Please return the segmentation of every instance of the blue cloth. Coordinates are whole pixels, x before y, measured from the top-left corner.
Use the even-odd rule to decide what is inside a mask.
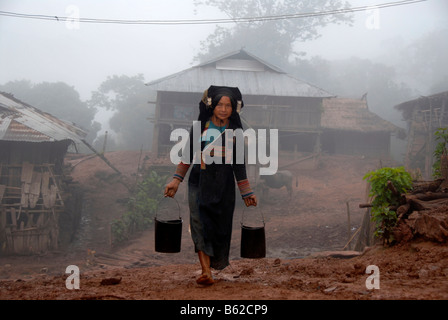
[[[202,141],[204,141],[206,145],[207,145],[212,142],[213,142],[216,137],[212,136],[212,131],[210,131],[210,129],[214,129],[220,131],[218,132],[223,133],[225,130],[227,126],[217,126],[210,120],[208,129],[206,132],[206,136],[204,137],[202,137]]]

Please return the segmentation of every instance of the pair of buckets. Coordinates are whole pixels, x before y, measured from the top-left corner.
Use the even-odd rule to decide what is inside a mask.
[[[173,198],[176,201],[179,212],[179,219],[165,220],[159,218],[156,210],[155,223],[155,251],[162,253],[177,253],[181,251],[182,226],[183,222],[180,212],[180,207],[177,201]],[[244,210],[241,222],[241,247],[240,256],[243,258],[252,258],[250,259],[264,258],[266,254],[265,223],[263,216],[261,212],[263,225],[254,227],[245,225],[243,221],[244,217]]]

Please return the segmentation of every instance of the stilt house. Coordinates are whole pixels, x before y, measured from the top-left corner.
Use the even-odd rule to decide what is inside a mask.
[[[438,93],[428,96],[423,96],[400,104],[395,106],[396,109],[402,112],[403,118],[407,123],[407,146],[405,158],[405,165],[407,169],[414,170],[420,170],[424,178],[428,180],[432,178],[432,168],[434,161],[433,155],[436,143],[434,134],[440,128],[448,128],[448,91]]]
[[[389,153],[391,131],[396,130],[395,126],[368,110],[366,101],[335,98],[333,94],[294,77],[243,49],[203,63],[191,68],[151,82],[146,84],[150,89],[156,92],[154,124],[152,148],[153,154],[160,156],[166,156],[174,144],[170,139],[170,133],[177,128],[189,129],[199,113],[198,104],[203,92],[211,85],[218,85],[238,87],[243,94],[244,106],[241,115],[244,126],[256,129],[278,129],[280,152],[321,153],[321,151],[332,153],[359,154],[381,156]]]
[[[197,120],[199,110],[198,105],[204,91],[211,85],[238,87],[242,93],[245,106],[242,111],[243,126],[264,129],[274,128],[279,130],[279,146],[281,150],[287,149],[291,150],[295,148],[301,151],[313,151],[320,131],[320,117],[323,98],[333,96],[324,90],[300,80],[290,75],[244,50],[240,50],[206,62],[167,77],[153,81],[146,85],[157,93],[155,104],[154,131],[152,149],[153,153],[159,155],[166,155],[174,144],[169,139],[171,131],[177,128],[190,129],[193,120]]]

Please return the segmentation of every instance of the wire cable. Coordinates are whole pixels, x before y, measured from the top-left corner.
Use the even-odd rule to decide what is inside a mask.
[[[391,2],[373,5],[349,8],[345,8],[333,10],[307,13],[299,13],[267,16],[249,17],[214,19],[190,19],[168,20],[135,20],[113,19],[82,18],[55,16],[48,15],[28,14],[4,11],[0,11],[0,16],[31,19],[59,21],[87,23],[108,24],[150,25],[178,25],[201,24],[215,24],[238,23],[245,23],[269,21],[291,19],[295,19],[315,17],[328,15],[343,14],[369,10],[385,8],[413,4],[426,1],[428,0],[404,0],[402,1]]]

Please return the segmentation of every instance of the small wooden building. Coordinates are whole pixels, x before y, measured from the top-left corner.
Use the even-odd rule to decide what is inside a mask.
[[[59,220],[67,221],[65,214],[80,215],[80,213],[66,213],[74,208],[67,208],[67,203],[73,200],[64,188],[63,161],[68,148],[81,142],[86,133],[72,124],[67,123],[18,100],[11,95],[4,93],[0,93],[0,253],[19,254],[41,252],[58,247],[60,225]]]
[[[337,98],[331,98],[323,100],[323,110],[321,119],[322,135],[322,150],[330,154],[336,153],[337,154],[360,155],[378,157],[388,157],[390,154],[391,134],[398,133],[401,129],[388,121],[383,119],[368,109],[366,100],[361,99]]]
[[[419,169],[422,173],[424,178],[428,180],[432,178],[432,168],[434,161],[433,153],[436,143],[434,134],[440,128],[448,128],[448,91],[438,93],[428,96],[423,96],[400,104],[395,106],[396,109],[402,112],[403,118],[407,123],[407,146],[405,158],[405,165],[407,169],[412,170]]]
[[[157,92],[157,98],[155,102],[154,132],[152,147],[153,154],[162,155],[167,155],[173,144],[169,139],[172,130],[178,128],[190,128],[193,120],[197,120],[199,109],[199,102],[205,89],[212,85],[238,87],[242,93],[245,106],[242,111],[243,126],[264,129],[274,128],[279,130],[279,150],[294,150],[308,152],[314,151],[320,130],[320,120],[322,108],[322,100],[333,95],[324,90],[300,80],[244,50],[240,50],[203,63],[175,74],[151,82],[147,84],[150,89]]]

